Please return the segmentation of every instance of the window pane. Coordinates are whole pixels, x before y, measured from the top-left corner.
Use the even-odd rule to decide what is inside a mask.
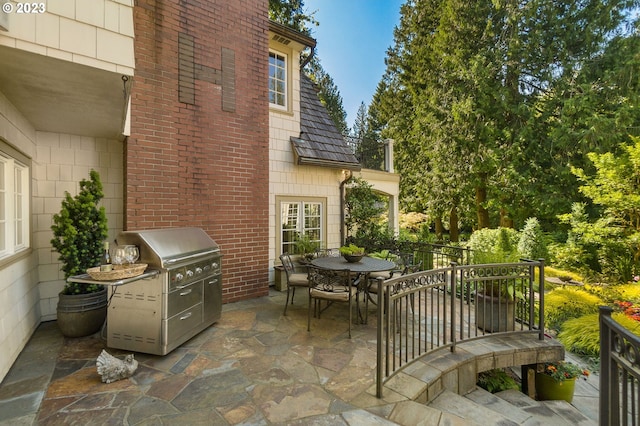
[[[22,183],[23,173],[22,168],[16,167],[14,171],[14,220],[14,232],[15,238],[14,245],[17,247],[22,246],[23,242],[23,204]]]
[[[0,257],[6,258],[29,246],[29,184],[29,167],[3,152],[0,155]]]
[[[320,227],[320,218],[318,217],[306,217],[305,220],[305,229],[319,229]]]
[[[316,230],[309,230],[308,229],[307,234],[312,241],[316,241],[319,242],[321,241],[320,230],[318,229],[314,229]]]
[[[270,103],[282,106],[286,105],[286,57],[269,51],[269,99]]]
[[[281,253],[287,252],[297,254],[295,246],[295,242],[299,235],[303,235],[308,236],[311,241],[317,243],[318,247],[323,247],[322,237],[323,233],[322,208],[322,203],[301,201],[299,202],[280,202],[281,228],[280,232],[281,238]]]
[[[295,244],[297,232],[291,231],[286,231],[282,233],[282,253],[288,253],[292,254],[295,253]]]
[[[282,253],[295,253],[295,243],[298,234],[299,216],[299,205],[296,203],[281,203],[281,219],[282,227],[281,231]]]
[[[320,204],[318,203],[305,203],[305,213],[306,215],[310,215],[319,216],[320,214]]]

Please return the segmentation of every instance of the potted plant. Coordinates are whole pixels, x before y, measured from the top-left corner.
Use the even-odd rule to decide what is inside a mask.
[[[305,265],[309,263],[315,257],[316,251],[319,247],[318,242],[312,240],[308,234],[298,234],[297,238],[295,242],[295,246],[296,254],[300,256],[298,259],[298,263]]]
[[[538,365],[535,379],[537,400],[564,400],[570,403],[572,402],[576,379],[583,376],[586,378],[590,374],[588,370],[570,362],[563,361],[551,362]]]
[[[513,331],[515,327],[515,310],[517,300],[524,300],[524,295],[516,286],[515,280],[497,278],[493,280],[491,276],[485,275],[485,279],[478,283],[477,293],[475,294],[476,312],[476,324],[479,328],[489,332]],[[476,236],[473,264],[498,264],[518,260],[518,255],[515,249],[514,241],[517,236],[515,231],[504,228],[483,230],[473,234]]]
[[[59,213],[54,215],[52,229],[54,236],[50,243],[59,254],[58,259],[62,264],[65,280],[72,276],[85,273],[88,268],[99,265],[104,246],[104,242],[108,235],[106,214],[104,207],[98,207],[98,203],[104,197],[103,188],[99,175],[95,170],[91,170],[89,180],[83,179],[80,183],[80,191],[74,198],[66,191]],[[63,290],[59,294],[57,313],[57,321],[63,335],[70,337],[78,337],[92,334],[99,330],[106,317],[107,294],[105,286],[66,282]]]
[[[359,262],[365,254],[365,249],[352,244],[349,245],[340,247],[339,250],[342,255],[348,262],[352,263]]]
[[[479,328],[489,332],[496,332],[513,331],[515,327],[515,307],[517,299],[525,297],[515,289],[514,283],[510,282],[499,282],[502,280],[490,280],[479,286],[478,292],[475,297],[476,301],[476,324]]]

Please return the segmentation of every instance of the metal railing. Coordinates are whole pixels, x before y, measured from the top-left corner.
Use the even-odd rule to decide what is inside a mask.
[[[459,265],[453,261],[449,266],[414,273],[387,280],[379,279],[377,295],[377,359],[376,394],[381,398],[384,383],[404,368],[422,356],[445,346],[455,353],[456,343],[499,333],[538,333],[540,341],[544,339],[544,320],[543,316],[544,296],[544,262],[540,260],[514,263],[478,265]],[[514,295],[510,301],[506,294]]]
[[[599,424],[603,426],[616,425],[640,425],[640,338],[616,322],[611,316],[613,309],[607,306],[602,306],[599,310],[600,338],[600,391]]]
[[[460,265],[466,265],[471,263],[472,250],[466,247],[424,242],[406,241],[396,242],[390,246],[384,243],[378,244],[374,241],[359,241],[358,244],[366,247],[372,252],[386,250],[395,253],[412,253],[416,263],[421,261],[423,270],[440,268],[449,266],[452,261]]]
[[[381,171],[386,171],[386,160],[387,150],[386,152],[384,141],[375,140],[366,138],[362,139],[351,136],[345,136],[344,140],[354,153],[360,164],[364,168]]]
[[[422,269],[428,270],[432,269],[448,267],[453,262],[459,265],[467,265],[471,263],[471,249],[467,247],[455,246],[441,244],[416,242],[417,243],[410,243],[409,250],[400,250],[403,251],[413,251],[417,260],[421,260],[423,265]]]

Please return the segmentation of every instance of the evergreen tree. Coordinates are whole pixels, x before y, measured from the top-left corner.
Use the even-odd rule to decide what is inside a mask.
[[[607,150],[638,129],[637,97],[638,27],[627,26],[634,15],[628,12],[640,4],[638,0],[587,0],[579,2],[558,2],[547,0],[468,2],[460,0],[412,0],[402,6],[400,23],[394,34],[394,45],[387,53],[387,68],[370,109],[382,134],[396,140],[396,164],[403,177],[401,184],[402,203],[413,208],[426,208],[434,218],[449,214],[452,231],[458,217],[461,224],[479,228],[498,225],[515,226],[533,215],[552,222],[577,193],[577,180],[571,175],[569,164],[586,164],[585,152]],[[549,197],[549,193],[568,194],[564,197]]]

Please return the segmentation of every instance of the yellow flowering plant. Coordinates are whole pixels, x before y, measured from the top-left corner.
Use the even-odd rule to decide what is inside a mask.
[[[541,373],[552,377],[555,381],[559,382],[564,380],[577,378],[582,376],[587,377],[589,376],[590,372],[586,369],[581,368],[581,367],[570,362],[562,361],[557,361],[559,362],[544,363]]]

